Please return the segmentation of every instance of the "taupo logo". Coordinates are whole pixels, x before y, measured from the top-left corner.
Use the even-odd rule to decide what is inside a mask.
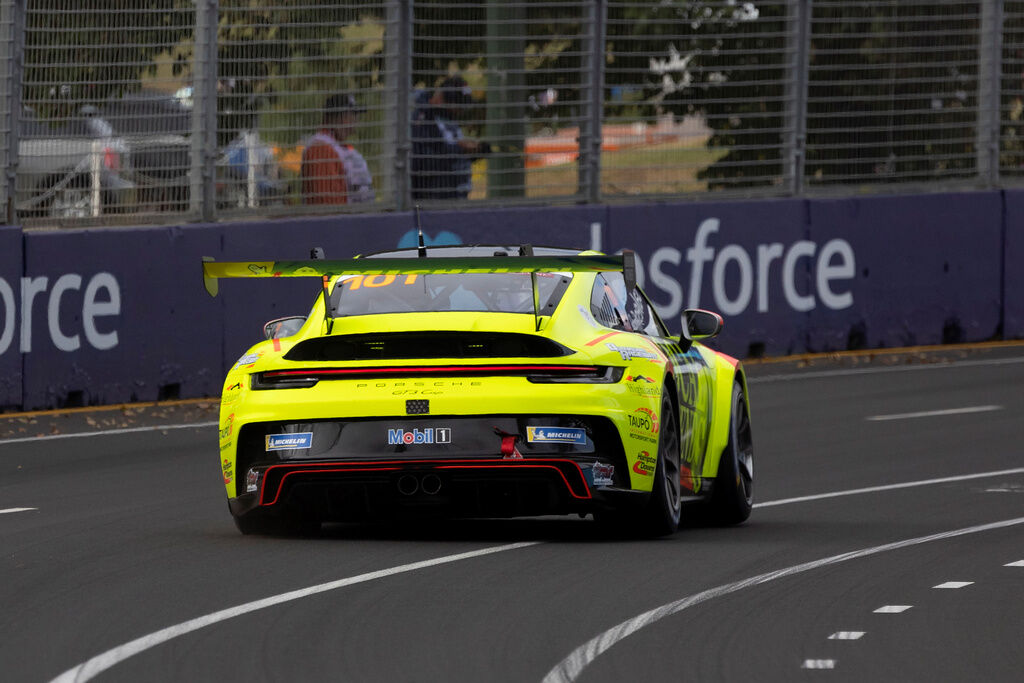
[[[81,330],[89,346],[99,350],[110,350],[118,345],[118,333],[107,320],[98,325],[98,319],[120,316],[121,310],[121,294],[117,279],[110,273],[102,272],[94,275],[88,280],[80,297],[71,293],[83,290],[83,276],[73,273],[61,275],[51,284],[47,276],[21,278],[19,297],[15,296],[14,288],[4,278],[0,278],[0,356],[12,346],[15,330],[20,327],[19,351],[26,354],[32,351],[33,313],[45,313],[50,339],[58,350],[72,352],[82,347],[82,335],[77,327],[73,329],[67,321],[77,319],[78,315],[67,315],[72,311],[80,310]],[[43,311],[38,301],[46,301]]]

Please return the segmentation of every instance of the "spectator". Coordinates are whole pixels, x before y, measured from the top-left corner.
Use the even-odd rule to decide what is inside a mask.
[[[478,141],[464,138],[458,120],[473,102],[469,86],[460,75],[448,76],[433,92],[423,91],[417,95],[412,127],[412,146],[411,173],[412,195],[414,199],[463,199],[468,197],[472,184],[471,163],[474,157],[489,152],[489,145]]]
[[[352,146],[344,143],[357,123],[359,115],[366,110],[359,106],[352,94],[340,93],[328,98],[325,103],[322,128],[308,140],[302,156],[301,170],[303,202],[307,204],[328,204],[332,205],[373,201],[375,197],[370,173],[364,157]]]

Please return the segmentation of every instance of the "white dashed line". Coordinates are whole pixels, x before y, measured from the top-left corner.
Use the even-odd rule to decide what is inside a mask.
[[[890,614],[901,613],[913,608],[911,605],[886,605],[874,610],[874,613]]]
[[[832,659],[806,659],[801,666],[801,668],[806,669],[835,669],[836,660]]]
[[[840,631],[835,633],[834,633],[827,638],[830,640],[857,640],[861,638],[866,634],[862,631]]]
[[[987,412],[1001,410],[1003,406],[993,405],[985,405],[981,406],[972,406],[959,408],[916,412],[898,414],[880,415],[870,416],[864,419],[870,421],[885,421],[907,419],[965,414]]]
[[[37,508],[31,507],[20,507],[16,508],[0,509],[0,514],[13,513],[28,511],[37,510]]]
[[[967,581],[948,581],[935,586],[932,588],[939,589],[956,589],[965,587],[973,584],[975,582]]]
[[[1016,561],[1009,563],[1008,563],[1003,566],[1010,567],[1024,567],[1024,560],[1018,560],[1020,561]]]
[[[543,683],[568,683],[577,679],[594,660],[616,644],[640,630],[663,619],[710,600],[783,578],[852,560],[926,543],[1024,524],[1024,517],[949,531],[895,542],[840,554],[776,570],[712,588],[663,605],[633,617],[599,634],[577,648],[550,670],[543,679]],[[902,612],[911,606],[889,606],[881,610],[896,608]]]
[[[1024,467],[1012,469],[954,476],[863,488],[819,494],[755,503],[754,508],[760,508],[805,502],[854,495],[946,483],[952,483],[975,479],[1009,475],[1024,474]]]

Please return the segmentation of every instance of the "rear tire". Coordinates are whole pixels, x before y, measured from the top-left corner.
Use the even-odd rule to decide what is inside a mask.
[[[662,404],[660,418],[661,427],[659,436],[658,455],[651,496],[647,506],[642,513],[641,533],[650,536],[662,536],[672,534],[678,529],[681,512],[680,458],[679,426],[674,401],[666,386],[662,393]]]
[[[748,406],[741,385],[737,382],[733,387],[730,416],[729,439],[727,445],[721,456],[710,503],[711,523],[725,526],[739,524],[749,518],[753,504],[752,492],[753,476],[753,448]]]

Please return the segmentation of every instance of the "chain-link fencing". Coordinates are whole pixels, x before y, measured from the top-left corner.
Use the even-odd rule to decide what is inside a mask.
[[[310,0],[265,2],[239,0],[0,0],[0,154],[5,170],[0,194],[10,222],[34,225],[130,224],[436,207],[751,197],[963,189],[1014,185],[1024,174],[1024,3],[1005,0],[749,0]]]

